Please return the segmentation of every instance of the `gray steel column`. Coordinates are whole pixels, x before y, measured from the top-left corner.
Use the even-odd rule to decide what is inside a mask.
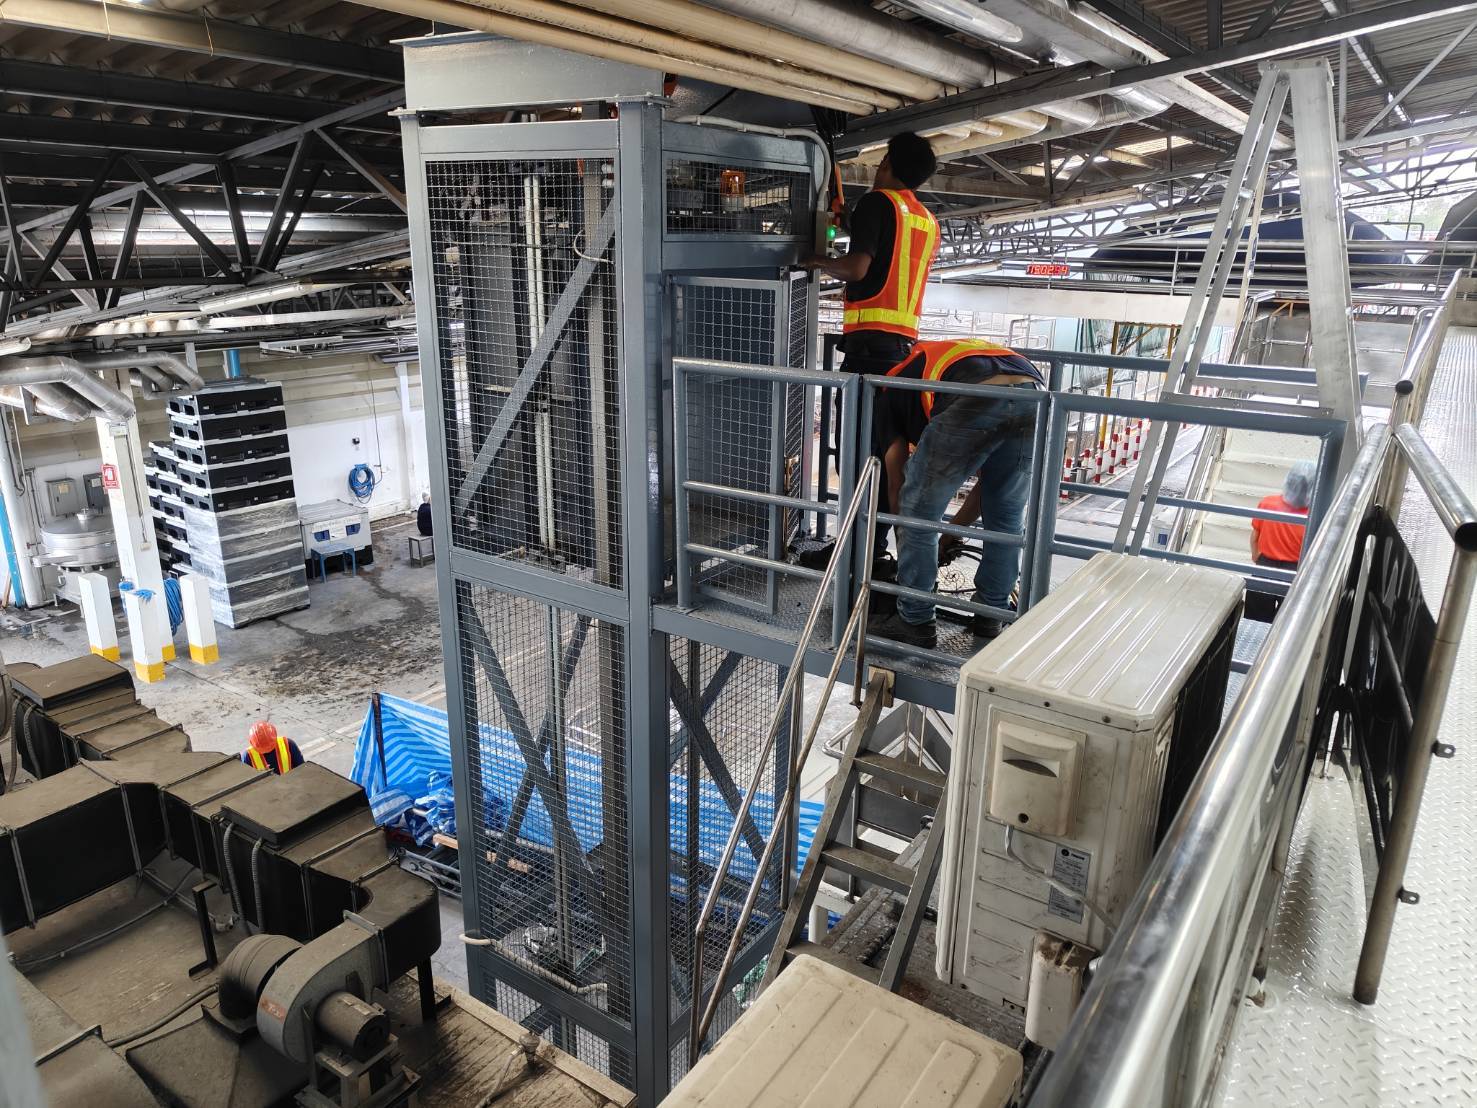
[[[655,1105],[669,1091],[669,936],[668,823],[669,786],[666,673],[667,638],[653,626],[652,603],[663,590],[663,481],[655,479],[663,464],[661,263],[664,189],[660,106],[650,102],[625,102],[620,108],[616,201],[620,205],[617,238],[621,331],[620,350],[624,437],[623,463],[627,548],[626,569],[630,614],[627,642],[627,696],[629,856],[632,920],[632,1026],[635,1042],[635,1089],[642,1105]]]
[[[478,721],[470,715],[462,677],[455,580],[451,568],[452,525],[445,436],[441,365],[426,180],[417,116],[401,116],[414,292],[434,532],[444,549],[435,560],[436,579],[454,792],[458,798],[471,798],[471,774],[464,737],[475,730]],[[481,918],[480,892],[477,879],[477,853],[475,849],[458,851],[464,926],[470,934],[478,930]],[[481,947],[467,946],[468,991],[478,999],[496,1006],[496,981],[488,971]]]
[[[1332,79],[1326,60],[1282,62],[1275,63],[1286,75],[1290,92],[1308,272],[1319,276],[1308,282],[1309,311],[1312,330],[1312,358],[1317,376],[1319,399],[1335,417],[1350,421],[1350,438],[1335,468],[1340,476],[1348,472],[1361,441],[1359,380],[1350,309],[1352,299],[1334,117]]]

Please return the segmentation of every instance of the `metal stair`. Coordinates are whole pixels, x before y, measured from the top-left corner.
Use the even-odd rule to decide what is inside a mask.
[[[894,992],[903,979],[938,869],[943,840],[945,775],[932,769],[873,749],[877,725],[890,697],[890,675],[876,673],[828,790],[825,808],[815,834],[814,844],[780,925],[762,987],[767,987],[793,957],[807,953]],[[902,905],[881,971],[827,945],[800,938],[823,878],[828,871],[850,879],[863,890],[877,889],[896,896]],[[861,841],[853,834],[854,821],[914,840],[901,854]]]

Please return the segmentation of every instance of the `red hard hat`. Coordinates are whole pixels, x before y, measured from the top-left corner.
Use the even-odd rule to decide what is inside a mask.
[[[277,741],[278,733],[274,725],[267,721],[258,721],[252,725],[248,737],[250,746],[258,752],[264,754],[273,749]]]

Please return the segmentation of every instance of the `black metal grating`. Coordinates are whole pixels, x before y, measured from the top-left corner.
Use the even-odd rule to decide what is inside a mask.
[[[587,159],[430,161],[426,166],[427,190],[453,544],[461,549],[509,558],[618,589],[623,584],[621,454],[613,160],[596,157]]]
[[[469,773],[469,798],[458,798],[458,833],[463,850],[473,852],[480,936],[495,941],[494,953],[518,963],[556,988],[626,1023],[631,1017],[631,925],[624,626],[460,580],[457,584],[458,633]]]
[[[671,697],[669,758],[671,762],[670,806],[672,886],[669,940],[674,969],[670,1001],[673,1020],[687,1013],[695,949],[694,930],[702,902],[711,888],[738,802],[747,790],[761,754],[786,671],[775,664],[690,640],[671,639],[668,689]],[[768,756],[753,807],[751,831],[741,837],[703,949],[704,988],[711,990],[786,784],[791,746],[791,727],[788,719],[782,724],[773,753]],[[747,929],[744,952],[751,956],[767,953],[772,930],[781,913],[781,882],[787,851],[775,851]],[[741,1013],[745,991],[741,974],[728,984],[709,1035],[715,1041]],[[689,726],[689,714],[698,714],[705,736]],[[689,810],[687,797],[696,794],[699,802]]]
[[[672,158],[666,165],[666,230],[668,234],[727,234],[802,237],[810,234],[812,176],[808,171],[779,169],[765,166]]]

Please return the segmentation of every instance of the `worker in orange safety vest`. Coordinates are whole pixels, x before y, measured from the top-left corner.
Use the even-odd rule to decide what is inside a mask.
[[[240,760],[259,771],[269,770],[280,775],[302,764],[304,759],[297,745],[289,738],[279,733],[274,725],[267,721],[259,721],[253,724],[249,732],[247,750],[241,754]]]

